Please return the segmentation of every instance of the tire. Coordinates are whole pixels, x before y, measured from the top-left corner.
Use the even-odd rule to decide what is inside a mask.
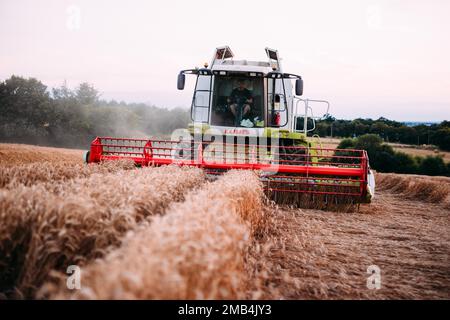
[[[89,163],[90,155],[90,151],[85,151],[83,154],[83,162],[87,164]]]
[[[280,142],[280,160],[284,160],[281,163],[285,165],[302,165],[301,161],[302,162],[308,160],[308,148],[304,145],[295,145],[295,140],[289,140],[281,139]],[[294,146],[300,148],[290,148]]]

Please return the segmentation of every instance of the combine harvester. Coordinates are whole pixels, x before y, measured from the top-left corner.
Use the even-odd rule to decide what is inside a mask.
[[[108,160],[130,159],[140,166],[156,166],[174,164],[200,167],[212,176],[234,169],[258,170],[267,195],[278,203],[323,209],[344,208],[369,202],[373,197],[375,184],[373,175],[370,169],[367,154],[364,150],[340,150],[323,148],[317,135],[307,138],[308,133],[315,129],[315,122],[318,118],[313,116],[312,104],[321,104],[328,115],[329,103],[323,100],[302,99],[303,81],[300,76],[282,72],[278,51],[266,48],[267,61],[234,60],[232,50],[227,46],[216,49],[210,67],[205,63],[204,68],[187,69],[180,72],[177,83],[178,90],[184,90],[186,74],[197,76],[191,107],[192,122],[187,129],[177,130],[170,139],[145,139],[98,137],[92,142],[90,151],[85,153],[85,162],[92,163]]]

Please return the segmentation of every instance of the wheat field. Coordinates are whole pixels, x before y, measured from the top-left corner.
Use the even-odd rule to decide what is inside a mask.
[[[373,204],[361,206],[357,212],[343,213],[280,207],[266,199],[256,173],[245,171],[231,171],[212,181],[199,169],[173,166],[138,168],[126,161],[87,165],[82,163],[82,151],[0,143],[0,298],[7,299],[367,299],[450,299],[450,178],[385,174],[377,174],[377,192]],[[67,268],[73,264],[81,268],[81,289],[69,289],[66,282],[68,277]],[[367,268],[374,265],[381,269],[381,289],[369,289]]]

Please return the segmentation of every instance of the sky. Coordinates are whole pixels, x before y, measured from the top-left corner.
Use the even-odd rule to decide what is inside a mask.
[[[266,60],[265,47],[279,49],[284,72],[300,74],[304,80],[304,98],[330,100],[331,106],[330,113],[339,118],[377,118],[382,116],[401,121],[433,121],[450,120],[450,0],[409,0],[271,1],[201,1],[75,0],[0,0],[0,81],[5,80],[13,74],[28,77],[36,77],[49,87],[59,86],[65,82],[72,89],[82,82],[90,82],[101,92],[102,98],[138,102],[144,102],[164,107],[189,107],[195,79],[188,77],[185,91],[176,90],[176,78],[180,70],[199,66],[210,61],[216,46],[230,45],[235,55],[235,59]]]

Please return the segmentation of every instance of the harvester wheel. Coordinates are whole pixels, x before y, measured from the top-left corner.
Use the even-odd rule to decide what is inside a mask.
[[[281,164],[290,165],[304,165],[308,158],[308,150],[306,146],[302,145],[295,145],[295,142],[286,141],[281,139],[280,156]],[[291,148],[295,146],[296,148]]]
[[[83,154],[83,159],[84,163],[88,164],[89,162],[90,155],[90,151],[85,151]]]

